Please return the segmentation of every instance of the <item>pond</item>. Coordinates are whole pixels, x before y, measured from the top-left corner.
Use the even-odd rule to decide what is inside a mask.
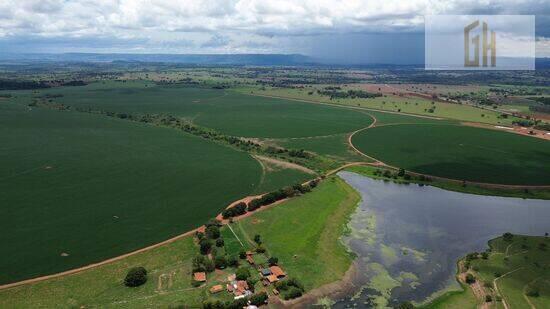
[[[445,291],[460,288],[454,278],[457,260],[466,254],[475,251],[483,251],[487,249],[487,241],[506,232],[531,235],[543,235],[550,230],[550,201],[475,195],[448,191],[434,187],[381,181],[349,172],[341,172],[337,174],[362,195],[362,201],[350,221],[350,234],[344,238],[345,243],[356,254],[361,274],[354,284],[363,287],[353,295],[337,301],[335,307],[342,308],[353,306],[368,307],[373,306],[390,306],[405,301],[414,301],[420,303]]]

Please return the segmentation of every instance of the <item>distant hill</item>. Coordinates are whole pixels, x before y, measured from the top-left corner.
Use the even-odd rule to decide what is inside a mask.
[[[66,62],[118,62],[122,61],[127,62],[157,62],[172,63],[214,65],[297,65],[312,64],[315,62],[310,57],[298,54],[128,54],[80,53],[71,53],[49,54],[42,53],[16,54],[0,54],[0,61],[43,61]]]

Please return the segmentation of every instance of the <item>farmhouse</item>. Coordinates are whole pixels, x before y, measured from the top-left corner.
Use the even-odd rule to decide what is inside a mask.
[[[233,279],[226,286],[227,291],[234,294],[236,300],[237,299],[242,298],[251,295],[252,293],[249,289],[249,287],[247,281],[243,280],[235,280],[235,275],[231,275],[227,277],[229,278],[227,279]]]
[[[271,266],[270,269],[271,273],[278,278],[281,278],[286,276],[285,272],[278,266]]]

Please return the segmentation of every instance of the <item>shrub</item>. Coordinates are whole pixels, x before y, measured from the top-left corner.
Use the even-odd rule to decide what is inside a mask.
[[[224,240],[222,238],[218,238],[216,241],[216,247],[223,247],[224,245]]]
[[[266,249],[262,246],[261,245],[257,247],[255,251],[258,253],[265,253],[266,251]]]
[[[262,243],[261,238],[262,237],[258,234],[257,233],[254,237],[254,242],[258,243],[256,244],[260,244]]]
[[[504,241],[510,242],[510,240],[511,242],[513,238],[513,234],[512,234],[508,232],[506,233],[504,233],[503,236]]]
[[[296,298],[302,296],[302,290],[293,286],[291,286],[287,291],[284,295],[285,300]]]
[[[278,258],[276,257],[270,257],[268,260],[268,262],[270,266],[277,265],[278,263]]]
[[[141,267],[135,267],[130,269],[126,276],[124,280],[124,284],[129,287],[136,287],[144,284],[147,280],[147,272],[145,268]]]
[[[536,287],[531,284],[526,287],[525,294],[530,297],[539,297],[540,295],[540,293],[537,287]]]
[[[231,267],[236,267],[240,264],[239,263],[238,259],[234,256],[229,256],[227,259],[227,265]]]
[[[250,297],[250,302],[252,305],[259,306],[266,304],[268,299],[268,296],[266,292],[262,292],[255,294]]]
[[[239,258],[241,259],[245,259],[246,257],[246,252],[243,250],[242,249],[239,253]]]
[[[472,274],[468,273],[466,276],[466,283],[471,284],[475,283],[476,279],[475,278]]]
[[[236,279],[239,280],[245,280],[249,278],[251,274],[250,273],[249,269],[244,267],[241,267],[237,269],[236,274]]]
[[[485,298],[485,302],[492,302],[492,296],[490,295],[486,295]]]

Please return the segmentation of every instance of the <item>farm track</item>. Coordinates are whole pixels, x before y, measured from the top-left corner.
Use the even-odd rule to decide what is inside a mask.
[[[288,100],[351,109],[361,111],[373,118],[373,123],[366,127],[357,130],[350,133],[347,140],[350,147],[359,154],[376,162],[354,162],[348,163],[326,173],[325,176],[329,176],[349,167],[364,165],[388,168],[398,170],[398,167],[392,166],[365,154],[356,148],[352,142],[352,137],[358,133],[376,126],[377,118],[365,111],[373,111],[385,113],[403,115],[427,119],[442,120],[443,118],[389,111],[370,108],[358,107],[327,103],[307,100],[288,98],[280,96],[249,94],[249,95]],[[161,242],[118,256],[102,261],[62,272],[6,284],[0,286],[0,290],[3,290],[63,277],[74,274],[118,261],[128,257],[154,249],[171,243],[183,238],[191,235],[203,227],[201,226]],[[488,188],[519,189],[529,188],[530,189],[550,189],[550,185],[540,185],[536,186],[522,185],[510,185],[475,182],[469,181],[466,183]],[[258,209],[233,218],[234,221],[248,217],[258,212],[263,211],[283,203],[289,199],[287,198],[262,207]],[[410,174],[416,176],[426,176],[435,179],[463,184],[462,180],[453,179],[407,171]],[[227,208],[229,208],[241,202],[248,202],[263,195],[247,196],[231,203]],[[220,213],[216,218],[221,219],[222,224],[227,224],[230,220],[224,220]],[[493,283],[498,292],[495,278]],[[503,300],[504,307],[507,307],[505,301]],[[315,179],[321,179],[320,176]],[[309,181],[304,182],[304,184],[308,183]],[[227,95],[225,94],[219,97]]]
[[[13,288],[24,285],[32,284],[52,279],[60,278],[66,276],[79,273],[83,271],[91,269],[118,261],[128,257],[154,249],[174,242],[185,237],[193,235],[196,231],[200,230],[203,226],[191,230],[166,240],[137,250],[118,256],[102,261],[66,271],[49,275],[34,278],[8,284],[0,285],[0,290]],[[287,198],[259,208],[251,212],[248,212],[240,216],[233,217],[233,222],[250,216],[258,212],[263,211],[281,204],[289,199]],[[332,175],[348,167],[369,164],[365,162],[353,162],[341,166],[324,174],[328,176]],[[229,208],[241,202],[245,202],[247,203],[254,199],[262,196],[263,194],[247,196],[231,203],[227,208]],[[222,224],[226,224],[230,221],[222,218],[221,213],[215,218],[221,219]],[[310,181],[307,181],[302,184],[306,184]],[[320,177],[315,178],[320,180]]]

